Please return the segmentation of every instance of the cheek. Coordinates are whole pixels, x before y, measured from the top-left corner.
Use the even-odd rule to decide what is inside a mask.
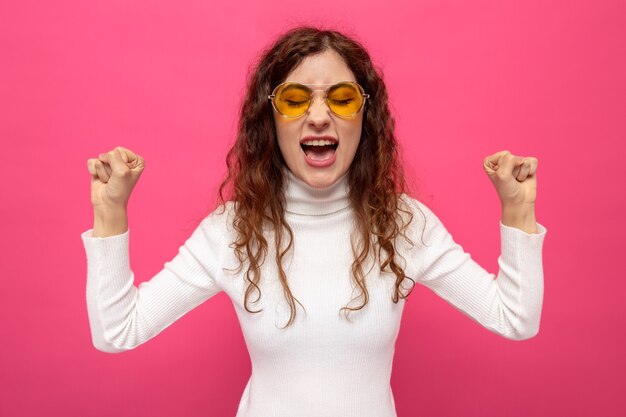
[[[275,126],[278,146],[284,159],[288,160],[298,153],[300,149],[298,141],[297,128],[294,123],[283,123],[285,122],[275,120]]]
[[[356,124],[351,126],[350,129],[345,132],[347,140],[348,138],[349,148],[348,156],[349,160],[349,165],[351,165],[354,160],[356,154],[361,140],[362,130],[362,117]]]
[[[342,137],[346,142],[352,153],[356,152],[356,150],[360,141],[362,133],[362,128],[360,122],[354,121],[357,122],[346,126],[344,126],[343,133]]]

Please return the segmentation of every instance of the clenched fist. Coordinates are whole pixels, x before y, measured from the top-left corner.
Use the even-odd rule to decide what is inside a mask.
[[[495,187],[503,207],[523,207],[534,206],[536,200],[537,186],[536,172],[538,163],[537,158],[516,156],[507,151],[501,151],[486,157],[483,162],[483,167]]]
[[[145,162],[143,158],[128,149],[119,146],[106,153],[100,154],[98,158],[92,158],[87,161],[88,170],[91,175],[91,198],[94,209],[102,209],[104,210],[121,208],[126,209],[132,191],[145,167]]]

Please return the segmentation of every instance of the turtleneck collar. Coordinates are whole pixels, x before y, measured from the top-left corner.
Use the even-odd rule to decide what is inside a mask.
[[[324,215],[334,213],[349,206],[348,185],[348,175],[345,174],[329,187],[321,188],[315,188],[310,186],[297,177],[289,170],[285,168],[285,188],[286,212],[303,215]]]

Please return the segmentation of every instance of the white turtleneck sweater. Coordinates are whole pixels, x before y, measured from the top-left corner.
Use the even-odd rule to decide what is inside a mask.
[[[351,277],[352,254],[350,240],[353,218],[347,197],[347,176],[327,189],[313,189],[289,173],[286,188],[286,219],[294,233],[294,245],[284,264],[290,289],[306,310],[298,304],[295,323],[281,330],[289,319],[290,311],[278,278],[274,252],[270,250],[262,267],[260,301],[255,304],[256,294],[250,296],[250,310],[264,310],[253,315],[244,309],[245,267],[240,273],[228,272],[239,265],[229,244],[235,239],[232,202],[223,213],[218,210],[205,218],[171,260],[150,280],[135,286],[129,258],[129,233],[94,239],[91,229],[81,234],[87,257],[87,305],[94,346],[100,350],[113,353],[132,349],[152,338],[189,311],[221,291],[227,294],[235,307],[251,359],[252,372],[240,402],[236,417],[396,417],[390,382],[394,349],[405,301],[392,302],[395,276],[372,268],[366,277],[370,300],[363,309],[349,314],[349,322],[339,310],[346,305],[357,306],[362,303]],[[456,243],[435,214],[419,201],[404,196],[415,216],[409,232],[413,247],[399,240],[396,245],[407,276],[432,290],[461,312],[489,330],[506,338],[520,340],[532,337],[538,333],[543,297],[542,247],[546,229],[538,223],[538,235],[500,224],[501,252],[497,277],[483,269]],[[269,247],[273,248],[272,234],[268,233]]]

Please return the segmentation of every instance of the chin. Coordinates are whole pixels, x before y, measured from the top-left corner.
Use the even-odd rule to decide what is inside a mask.
[[[305,174],[301,179],[308,185],[314,188],[324,188],[329,187],[336,183],[341,176],[334,173],[315,173],[311,174]]]

